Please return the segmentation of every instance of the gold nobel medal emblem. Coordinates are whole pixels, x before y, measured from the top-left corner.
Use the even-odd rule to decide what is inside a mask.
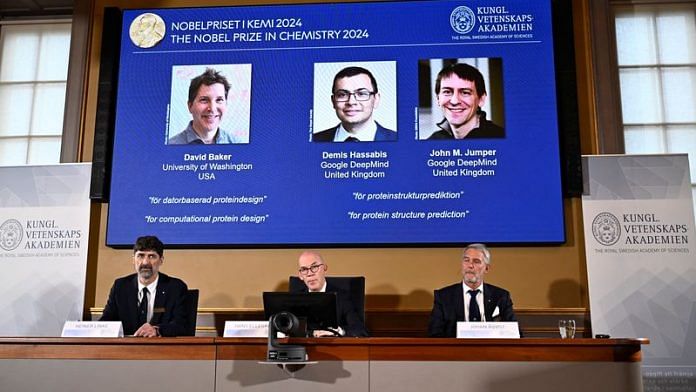
[[[133,44],[141,48],[151,48],[160,42],[164,37],[166,29],[163,19],[158,15],[151,13],[144,13],[134,19],[130,26],[129,33],[130,38]]]

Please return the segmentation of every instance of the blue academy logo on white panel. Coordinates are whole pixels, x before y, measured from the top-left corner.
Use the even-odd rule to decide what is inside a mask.
[[[23,231],[21,223],[18,220],[11,219],[4,222],[0,227],[0,248],[9,251],[13,250],[18,247],[23,237]]]
[[[468,7],[464,6],[460,6],[455,8],[452,12],[450,16],[450,24],[454,31],[461,34],[467,34],[474,28],[475,24],[475,15],[473,11]]]
[[[605,246],[609,246],[614,244],[619,240],[621,233],[620,221],[613,214],[606,212],[602,212],[595,217],[592,223],[592,233],[597,242]]]
[[[129,32],[129,36],[133,44],[141,48],[150,48],[155,46],[164,38],[166,31],[166,26],[164,21],[159,15],[152,13],[143,13],[135,18],[130,25]]]

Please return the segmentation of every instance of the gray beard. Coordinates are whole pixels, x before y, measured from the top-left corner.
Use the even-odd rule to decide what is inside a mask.
[[[150,279],[153,275],[153,270],[151,269],[141,268],[138,272],[139,276],[142,278],[146,280]]]
[[[466,278],[465,276],[464,281],[467,283],[478,283],[479,281],[480,280],[476,277],[470,278]]]

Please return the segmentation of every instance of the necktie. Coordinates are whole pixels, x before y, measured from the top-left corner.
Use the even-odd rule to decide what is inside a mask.
[[[348,142],[357,142],[361,141],[357,138],[350,136],[348,137],[343,141]]]
[[[469,313],[469,322],[477,322],[481,321],[481,315],[476,298],[480,290],[469,290],[468,293],[470,294]]]
[[[138,321],[141,326],[147,322],[148,304],[148,296],[149,292],[147,287],[143,287],[142,292],[142,298],[139,305],[138,312]]]

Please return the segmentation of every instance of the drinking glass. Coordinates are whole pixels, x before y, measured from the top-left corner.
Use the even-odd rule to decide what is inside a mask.
[[[566,338],[574,338],[575,333],[576,329],[576,325],[575,320],[567,320],[566,327]]]
[[[561,339],[565,339],[567,335],[567,320],[559,320],[558,322],[558,326]]]

